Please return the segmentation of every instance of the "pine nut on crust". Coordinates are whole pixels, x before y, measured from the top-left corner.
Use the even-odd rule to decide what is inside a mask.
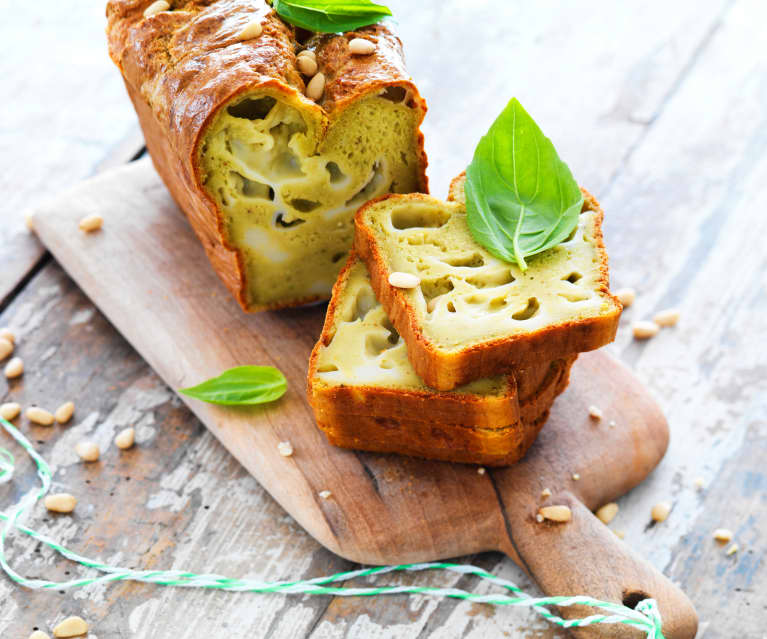
[[[570,507],[563,505],[554,505],[552,506],[546,506],[539,509],[538,514],[542,516],[546,520],[563,523],[564,522],[569,522],[572,518],[572,513]]]
[[[0,405],[0,417],[8,421],[15,419],[21,412],[21,408],[20,404],[13,402],[8,402]]]
[[[715,540],[722,543],[726,543],[732,540],[734,535],[732,531],[728,529],[721,528],[715,530],[713,535]]]
[[[88,624],[79,616],[72,616],[65,619],[56,626],[53,630],[53,634],[57,639],[61,639],[83,635],[87,633],[89,628]]]
[[[2,328],[0,331],[0,337],[14,344],[16,340],[15,334],[8,328]]]
[[[12,354],[14,349],[14,344],[10,340],[0,337],[0,361],[4,360]]]
[[[77,500],[73,495],[66,493],[55,494],[47,495],[44,500],[44,505],[49,511],[61,513],[70,513],[76,508]]]
[[[302,74],[308,77],[314,76],[318,70],[318,65],[314,57],[307,55],[299,55],[297,58],[296,63],[299,70]]]
[[[286,457],[292,456],[294,451],[293,447],[290,441],[283,441],[278,443],[277,447],[280,455]]]
[[[261,22],[257,20],[253,20],[245,25],[244,27],[237,36],[237,40],[242,41],[253,39],[261,35],[263,31],[263,28]]]
[[[151,4],[145,9],[143,14],[144,18],[149,18],[161,12],[167,11],[170,7],[170,4],[165,0],[157,0]]]
[[[653,337],[658,334],[660,327],[655,322],[643,320],[633,322],[632,327],[633,335],[635,339],[648,339]]]
[[[49,635],[39,630],[35,630],[29,637],[29,639],[50,639]]]
[[[10,360],[9,360],[4,369],[4,373],[7,378],[11,379],[20,377],[24,373],[24,368],[23,361],[18,357],[14,357]]]
[[[416,276],[412,274],[403,272],[395,272],[389,274],[388,281],[391,286],[404,289],[412,289],[416,287],[420,284],[420,279]]]
[[[603,413],[601,409],[594,405],[590,405],[588,411],[590,417],[596,420],[601,420],[603,417]]]
[[[312,77],[306,87],[306,96],[312,100],[316,101],[320,100],[324,92],[326,79],[323,73],[319,72]]]
[[[349,43],[349,50],[352,55],[369,55],[376,51],[376,45],[371,41],[361,38],[353,38]]]
[[[73,402],[70,401],[65,403],[60,406],[55,410],[54,415],[55,419],[58,423],[63,424],[67,423],[71,418],[75,410],[75,406]]]
[[[25,415],[30,422],[43,426],[51,426],[55,420],[54,415],[48,411],[42,408],[33,405],[26,410]]]

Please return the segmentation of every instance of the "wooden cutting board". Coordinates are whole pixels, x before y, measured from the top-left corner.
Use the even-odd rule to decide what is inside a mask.
[[[288,394],[272,405],[250,408],[222,408],[180,396],[203,423],[309,533],[333,552],[362,564],[389,564],[443,559],[486,550],[502,550],[533,577],[548,595],[586,594],[606,600],[631,604],[650,595],[659,601],[666,639],[691,639],[696,633],[697,617],[688,598],[590,513],[623,494],[642,481],[661,459],[668,444],[668,427],[662,413],[635,377],[619,362],[602,351],[582,355],[573,367],[570,388],[556,401],[547,425],[524,461],[512,467],[477,474],[477,467],[342,450],[329,445],[317,428],[304,394],[308,355],[321,330],[325,305],[251,315],[243,314],[219,282],[192,232],[147,159],[142,160],[82,183],[35,212],[34,225],[41,239],[74,279],[171,388],[187,387],[241,364],[272,364],[283,370],[289,381]],[[534,517],[543,503],[570,505],[574,519],[566,524],[539,524]],[[584,636],[637,637],[637,631],[625,627],[605,626],[580,631]],[[78,230],[78,220],[95,212],[105,219],[102,231],[86,235]],[[296,452],[290,458],[279,456],[277,443],[288,439]],[[598,423],[587,416],[590,404],[600,406],[606,417]],[[585,610],[563,609],[565,615],[583,616]],[[539,496],[545,487],[554,493],[545,501]],[[317,496],[323,490],[332,491],[329,500]]]

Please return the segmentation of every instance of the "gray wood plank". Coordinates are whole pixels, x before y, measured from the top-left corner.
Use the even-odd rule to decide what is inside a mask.
[[[137,122],[118,72],[106,54],[103,7],[101,3],[68,3],[47,2],[40,4],[21,3],[13,7],[13,18],[0,21],[0,75],[3,79],[0,96],[3,106],[3,117],[0,126],[0,191],[3,195],[0,213],[0,307],[43,257],[44,249],[25,227],[22,212],[70,185],[94,173],[98,164],[111,153],[122,160],[127,154],[121,146],[128,136],[133,144],[136,140]]]

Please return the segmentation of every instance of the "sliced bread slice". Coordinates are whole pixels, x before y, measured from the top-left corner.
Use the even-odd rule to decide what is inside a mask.
[[[477,379],[495,376],[539,362],[551,361],[601,347],[614,339],[622,307],[609,291],[607,259],[601,229],[603,213],[597,201],[584,189],[585,198],[577,228],[566,241],[529,259],[527,271],[494,257],[474,240],[467,226],[463,195],[461,175],[454,182],[448,203],[420,194],[386,196],[372,201],[359,210],[355,219],[355,250],[368,265],[373,288],[397,331],[406,342],[410,361],[417,374],[430,386],[445,391]],[[402,272],[416,276],[418,284],[411,289],[390,285],[390,275]]]
[[[366,266],[353,254],[335,284],[322,335],[311,355],[308,378],[308,395],[319,426],[334,445],[365,450],[400,453],[435,459],[491,464],[509,464],[520,458],[535,438],[556,395],[565,388],[573,358],[553,362],[537,362],[512,375],[474,381],[451,392],[439,392],[429,388],[419,379],[408,360],[404,342],[396,332],[374,295]]]

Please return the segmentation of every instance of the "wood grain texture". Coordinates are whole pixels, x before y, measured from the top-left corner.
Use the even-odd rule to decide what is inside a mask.
[[[613,529],[626,531],[626,542],[683,585],[700,611],[705,639],[763,635],[765,572],[764,422],[767,381],[761,332],[767,321],[760,211],[765,169],[760,150],[767,131],[763,117],[765,52],[759,45],[766,9],[760,2],[685,2],[565,3],[389,3],[400,18],[410,68],[431,106],[426,125],[431,181],[438,196],[470,156],[474,144],[507,98],[515,93],[535,115],[580,179],[591,186],[606,208],[613,283],[638,287],[637,305],[626,312],[614,352],[630,363],[660,401],[673,429],[669,453],[651,478],[622,499]],[[218,548],[222,562],[194,564],[262,578],[310,577],[353,566],[319,549],[185,410],[170,403],[170,393],[53,264],[32,280],[0,318],[26,334],[19,348],[30,369],[23,386],[0,386],[0,397],[32,402],[77,392],[78,412],[72,426],[50,432],[50,447],[71,428],[109,440],[116,426],[107,418],[117,404],[123,406],[119,425],[151,415],[165,445],[150,437],[136,452],[157,471],[138,491],[133,464],[105,455],[88,488],[88,515],[46,522],[38,510],[29,522],[83,549],[94,535],[103,557],[186,567]],[[136,587],[69,594],[19,592],[0,580],[0,634],[26,637],[36,623],[51,624],[66,613],[80,612],[93,622],[92,637],[130,637],[266,636],[437,638],[565,637],[530,613],[420,597],[347,600],[259,598]],[[55,180],[74,180],[68,171],[107,139],[109,132],[91,138],[87,149],[48,138],[69,128],[50,114],[50,104],[38,103],[30,112],[32,128],[12,127],[0,131],[3,145],[45,130],[46,153],[22,163],[6,152],[0,158],[11,189],[37,193],[52,175],[42,160],[57,158]],[[74,34],[91,65],[103,59],[100,23],[89,38],[78,37],[87,21],[62,18],[55,9],[40,13],[39,4],[4,24],[8,50],[22,50],[13,42],[34,43],[24,61],[40,55],[34,68],[61,75],[60,55],[45,56],[61,35]],[[683,306],[682,322],[646,345],[632,342],[628,323],[669,305]],[[4,104],[21,112],[52,86],[9,56],[0,56],[7,77],[26,78]],[[116,75],[102,75],[89,91],[63,91],[58,113],[80,100],[98,104],[102,90],[124,111],[126,129],[133,117]],[[70,567],[20,541],[11,554],[29,566],[28,574],[61,575]],[[457,559],[476,563],[535,592],[534,583],[498,552]],[[450,585],[489,592],[470,579],[434,574],[393,578],[387,582]],[[734,529],[742,551],[729,558],[710,536],[719,525]],[[61,485],[79,491],[87,489],[74,461],[58,464]],[[672,516],[663,525],[649,526],[649,508],[660,499],[673,500]],[[108,525],[114,499],[136,538],[128,541]],[[133,365],[141,385],[109,381]],[[73,336],[70,320],[83,325],[75,349],[62,347]],[[697,493],[691,481],[704,476],[708,488]],[[166,403],[143,409],[157,391]],[[19,211],[2,207],[3,224]],[[112,483],[125,491],[108,496]],[[49,31],[37,27],[51,16]],[[172,543],[150,544],[156,536]],[[59,9],[74,17],[74,6]]]
[[[24,225],[23,211],[54,195],[62,189],[94,173],[103,159],[110,153],[128,161],[120,147],[126,137],[135,140],[136,118],[125,96],[121,80],[108,57],[103,29],[105,21],[102,3],[77,3],[69,5],[56,2],[44,2],[37,5],[21,4],[14,8],[13,17],[0,22],[0,74],[3,79],[0,95],[3,106],[3,124],[0,130],[0,189],[3,195],[0,213],[0,305],[43,257],[44,249]]]

